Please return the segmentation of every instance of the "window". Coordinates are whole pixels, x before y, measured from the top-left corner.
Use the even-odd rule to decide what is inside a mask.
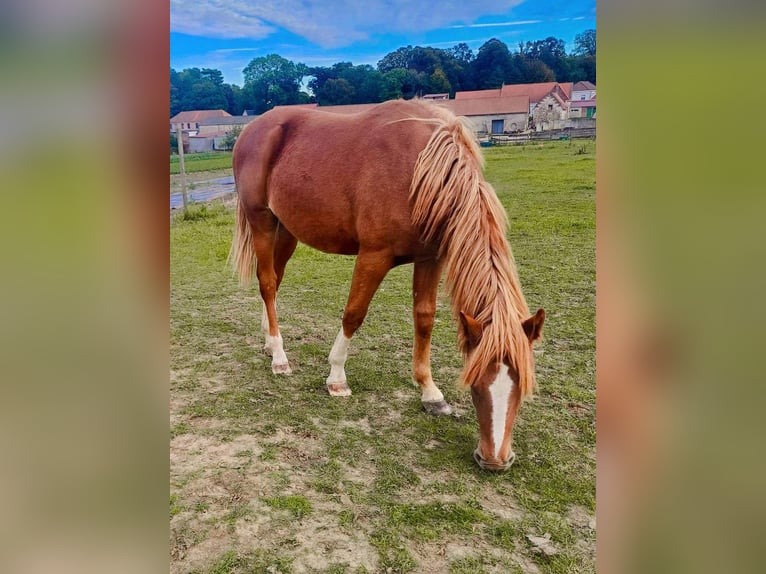
[[[547,109],[549,110],[553,110],[553,106],[552,104],[548,104],[548,105]]]
[[[503,134],[504,120],[500,119],[498,120],[492,120],[492,133],[495,134]]]

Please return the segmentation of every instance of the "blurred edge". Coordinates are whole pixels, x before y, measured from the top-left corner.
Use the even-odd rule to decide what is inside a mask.
[[[169,5],[165,2],[19,1],[4,4],[1,28],[0,142],[2,290],[0,294],[0,371],[3,383],[0,407],[0,572],[153,572],[167,569],[167,466],[168,280],[167,149]]]
[[[167,568],[167,225],[168,4],[145,1],[115,4],[83,0],[77,3],[17,2],[4,7],[0,131],[2,283],[0,441],[0,572],[150,572]],[[758,345],[764,312],[763,161],[764,115],[760,108],[764,47],[762,7],[753,5],[599,4],[598,279],[598,572],[743,572],[759,570],[764,474],[761,440],[763,387]]]
[[[764,285],[766,190],[763,173],[766,121],[760,108],[748,103],[753,95],[763,93],[766,42],[763,7],[741,3],[599,3],[598,36],[598,299],[597,318],[598,484],[598,572],[674,573],[755,572],[763,569],[759,542],[764,511],[763,406],[764,392],[760,345],[764,316]]]

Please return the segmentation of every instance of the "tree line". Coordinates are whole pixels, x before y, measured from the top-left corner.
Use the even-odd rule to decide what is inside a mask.
[[[207,68],[191,68],[180,71],[170,69],[170,117],[181,111],[207,109],[223,109],[233,115],[241,115],[245,109],[258,114],[279,105],[317,102],[320,106],[379,102],[400,98],[407,99],[431,93],[449,93],[452,99],[456,91],[491,89],[503,85],[556,81],[561,82],[575,82],[585,80],[596,83],[596,30],[587,30],[575,37],[575,50],[567,55],[563,40],[552,37],[532,42],[519,43],[513,51],[503,42],[494,38],[484,43],[475,55],[465,42],[446,49],[415,46],[402,47],[388,54],[378,62],[376,67],[342,62],[326,67],[311,67],[288,60],[276,54],[255,58],[243,70],[244,81],[242,87],[225,83],[219,70]],[[311,93],[302,90],[305,78]]]

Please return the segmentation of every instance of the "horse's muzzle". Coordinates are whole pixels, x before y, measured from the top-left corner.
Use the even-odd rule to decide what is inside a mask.
[[[478,448],[474,450],[473,455],[475,461],[483,470],[499,472],[507,470],[513,463],[516,457],[515,453],[511,453],[511,456],[507,462],[498,462],[488,461],[483,458],[479,452]]]

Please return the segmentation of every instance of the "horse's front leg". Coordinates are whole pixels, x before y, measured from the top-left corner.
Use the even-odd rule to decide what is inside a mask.
[[[347,396],[352,393],[346,381],[345,368],[351,338],[363,322],[368,310],[370,302],[380,284],[393,265],[394,259],[393,255],[387,252],[371,251],[360,250],[355,266],[349,295],[342,321],[342,327],[337,336],[329,356],[331,370],[326,382],[329,394],[333,396]]]
[[[413,277],[413,309],[414,331],[413,362],[413,378],[422,390],[421,401],[426,412],[433,415],[450,415],[452,410],[435,384],[432,378],[430,359],[430,345],[436,307],[436,300],[438,285],[442,270],[442,263],[437,260],[415,261]]]

